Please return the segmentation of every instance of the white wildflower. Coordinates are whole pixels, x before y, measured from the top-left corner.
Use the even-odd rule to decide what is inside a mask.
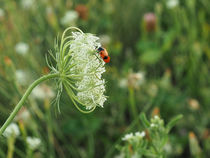
[[[156,119],[160,119],[158,115],[156,115],[155,114],[154,119],[158,120]]]
[[[61,20],[61,24],[66,25],[71,25],[69,24],[74,25],[79,16],[77,12],[72,10],[71,11],[67,11],[64,16]]]
[[[144,72],[139,71],[138,73],[130,73],[128,76],[128,86],[130,87],[134,87],[132,88],[138,89],[140,85],[142,85],[143,84],[145,79],[145,75]]]
[[[50,99],[54,97],[55,95],[54,91],[48,86],[44,84],[43,85],[39,85],[33,89],[32,93],[32,97],[42,100],[46,99],[46,98]]]
[[[118,83],[119,83],[119,87],[122,88],[127,88],[128,84],[128,80],[125,78],[121,78],[123,79],[120,79]]]
[[[41,140],[39,138],[33,137],[28,137],[26,138],[27,144],[28,144],[30,149],[35,150],[38,148],[39,148],[40,144],[41,144]]]
[[[140,156],[136,153],[132,155],[131,158],[139,158]]]
[[[0,8],[0,19],[4,17],[5,15],[5,11],[4,10]]]
[[[27,73],[23,70],[20,69],[15,71],[17,72],[15,73],[17,82],[21,85],[26,85],[28,82],[28,77]]]
[[[114,158],[125,158],[125,154],[124,153],[120,153],[119,155],[114,156]]]
[[[179,5],[179,0],[169,0],[166,2],[166,6],[170,9],[174,8]]]
[[[143,131],[141,132],[136,132],[135,135],[136,137],[143,138],[145,136],[145,132]]]
[[[34,0],[21,0],[21,5],[24,9],[28,9],[32,8],[34,4]]]
[[[62,36],[61,44],[57,50],[56,58],[57,64],[57,68],[51,67],[51,69],[56,73],[60,73],[62,77],[58,79],[58,86],[59,90],[57,95],[56,100],[59,100],[60,93],[61,93],[64,86],[69,96],[75,105],[80,111],[85,113],[90,112],[96,108],[96,106],[103,107],[103,105],[106,100],[106,96],[104,95],[105,89],[105,81],[102,77],[102,75],[105,71],[104,63],[96,49],[102,45],[98,41],[99,38],[91,34],[84,33],[77,28],[73,27],[68,27],[64,32]],[[67,31],[71,30],[76,28],[77,32],[72,32],[71,36],[67,36]],[[83,106],[87,110],[82,110],[84,109],[80,107]]]
[[[15,136],[16,137],[20,135],[20,132],[17,124],[13,123],[11,123],[6,129],[3,134],[4,136],[8,138],[8,137]]]
[[[166,143],[168,144],[165,144],[164,149],[165,152],[170,153],[173,151],[173,148],[170,143]]]
[[[150,127],[155,127],[156,126],[153,122],[152,124],[151,122]]]
[[[17,44],[16,43],[15,50],[18,54],[24,55],[28,53],[29,48],[28,44],[24,43],[25,42],[21,42]]]
[[[122,139],[123,141],[127,141],[132,139],[134,137],[133,133],[129,133],[131,134],[126,134]]]

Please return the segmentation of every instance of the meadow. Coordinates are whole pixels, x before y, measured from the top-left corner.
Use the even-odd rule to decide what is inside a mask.
[[[65,72],[70,76],[81,72],[75,70],[67,72],[75,65],[70,65],[73,61],[80,66],[92,63],[98,64],[97,68],[100,78],[93,72],[92,80],[82,84],[93,84],[97,82],[104,86],[94,95],[92,100],[85,100],[95,87],[95,85],[84,93],[77,91],[83,79],[78,77],[75,82],[64,77],[57,79],[50,79],[37,85],[25,101],[12,122],[0,137],[0,158],[134,158],[206,158],[210,157],[210,17],[210,0],[91,0],[87,1],[83,0],[0,0],[0,126],[1,128],[30,85],[39,78],[53,73],[61,72],[62,64],[69,67]],[[70,27],[79,28],[82,32],[91,34],[80,34],[85,36],[83,42],[79,43],[83,48],[77,46],[76,40],[72,39],[67,47],[75,56],[66,56],[65,61],[60,61],[59,54],[62,50],[62,35],[65,29]],[[85,46],[93,48],[99,43],[94,41],[96,35],[102,47],[106,49],[111,60],[106,64],[96,50],[86,59],[83,53],[78,59],[76,50],[86,53],[90,53]],[[82,103],[84,100],[90,104],[79,105],[79,109],[76,103]],[[62,82],[68,83],[69,89],[65,86]],[[91,111],[87,114],[82,112]],[[78,37],[79,33],[73,36]],[[73,82],[77,87],[73,87]],[[83,76],[87,77],[90,73]]]

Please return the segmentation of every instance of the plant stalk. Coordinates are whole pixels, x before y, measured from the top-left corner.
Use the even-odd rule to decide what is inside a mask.
[[[55,73],[53,74],[49,74],[41,77],[32,83],[28,88],[23,96],[19,102],[15,107],[11,114],[10,115],[7,119],[5,123],[3,125],[0,130],[0,136],[1,136],[7,127],[13,120],[16,115],[23,105],[30,94],[35,87],[42,82],[49,79],[55,78],[60,76],[60,74],[59,73]]]

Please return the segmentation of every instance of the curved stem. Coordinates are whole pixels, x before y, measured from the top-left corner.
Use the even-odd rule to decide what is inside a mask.
[[[26,91],[25,93],[19,102],[15,107],[14,109],[6,121],[3,125],[0,130],[0,136],[1,136],[7,127],[13,120],[16,115],[23,105],[30,94],[35,87],[42,82],[49,79],[59,77],[59,74],[57,73],[53,73],[55,74],[50,74],[43,76],[32,83]]]

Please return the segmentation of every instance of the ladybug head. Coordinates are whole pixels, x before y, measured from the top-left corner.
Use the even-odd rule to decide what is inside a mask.
[[[97,49],[99,52],[105,50],[101,47],[100,47]]]

